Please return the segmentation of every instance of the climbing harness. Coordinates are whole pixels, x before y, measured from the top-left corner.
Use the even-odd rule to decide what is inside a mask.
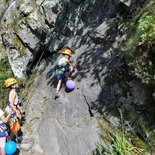
[[[17,119],[15,121],[11,121],[10,124],[10,129],[13,133],[17,133],[20,129],[21,128],[20,124]]]

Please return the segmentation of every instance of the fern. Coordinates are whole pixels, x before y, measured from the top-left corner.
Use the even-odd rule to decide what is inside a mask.
[[[155,35],[155,14],[153,13],[149,15],[148,15],[141,19],[140,19],[138,27],[138,31],[142,32],[141,33],[141,37],[140,35],[141,41],[140,39],[139,45],[148,44],[150,46],[155,43],[155,39],[154,41]]]

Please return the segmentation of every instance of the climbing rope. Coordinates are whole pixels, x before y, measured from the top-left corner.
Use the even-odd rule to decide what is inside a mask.
[[[20,150],[25,151],[29,151],[34,145],[34,141],[36,141],[32,138],[29,138],[23,139],[19,137],[17,133],[15,135],[15,141],[17,145],[17,148]],[[7,141],[10,141],[11,139],[9,135],[7,137]]]
[[[17,140],[17,145],[21,151],[22,150],[22,151],[29,151],[34,146],[34,139],[33,138],[22,139],[22,141],[21,142],[18,142],[18,140]],[[17,138],[18,139],[18,138]]]

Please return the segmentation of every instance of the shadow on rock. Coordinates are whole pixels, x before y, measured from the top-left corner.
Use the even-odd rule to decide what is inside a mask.
[[[71,89],[68,89],[66,86],[65,88],[65,92],[68,93],[72,92],[75,88]]]

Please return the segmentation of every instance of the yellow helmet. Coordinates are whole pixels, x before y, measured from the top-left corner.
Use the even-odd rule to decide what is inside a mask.
[[[72,54],[72,51],[67,48],[64,48],[62,52],[62,54],[65,54],[70,56],[71,58]]]
[[[5,86],[8,87],[14,84],[18,83],[16,79],[14,78],[9,78],[5,80],[4,83]]]

